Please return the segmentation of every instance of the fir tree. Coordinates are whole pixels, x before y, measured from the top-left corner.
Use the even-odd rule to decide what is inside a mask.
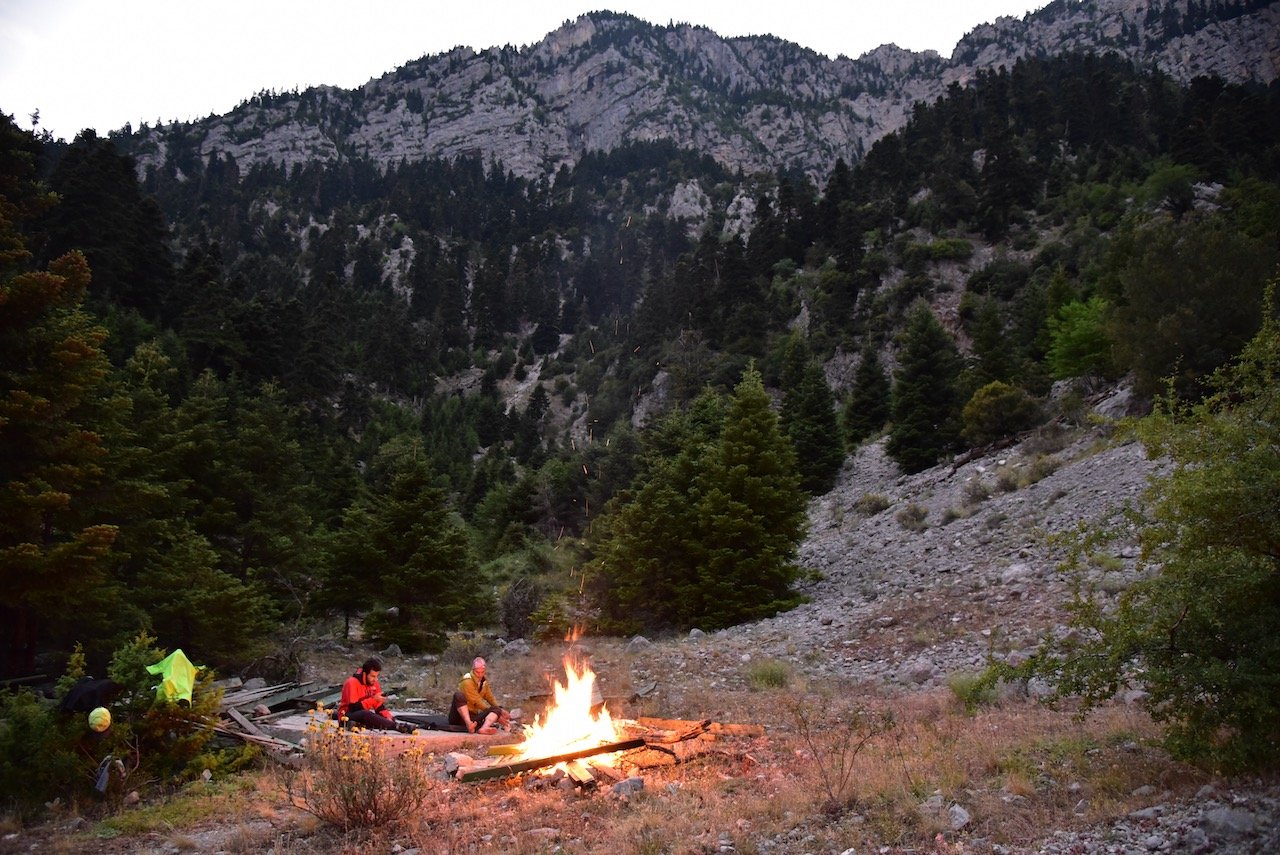
[[[892,423],[887,451],[907,473],[917,472],[936,464],[942,455],[955,447],[959,433],[959,405],[957,401],[956,384],[961,368],[961,361],[954,341],[938,321],[926,302],[918,301],[910,310],[902,337],[898,371],[893,386],[891,411]]]
[[[79,608],[91,608],[97,593],[108,583],[106,558],[119,531],[96,514],[89,494],[103,476],[102,397],[108,366],[101,347],[106,334],[81,309],[90,277],[89,265],[79,252],[71,252],[52,261],[45,270],[33,270],[21,229],[49,199],[34,182],[34,146],[30,137],[17,129],[8,117],[0,115],[0,296],[0,512],[0,582],[6,594],[0,615],[4,619],[7,656],[0,668],[5,674],[30,674],[47,619],[54,614],[72,615]]]
[[[892,385],[879,360],[878,350],[869,342],[864,348],[856,371],[852,390],[843,410],[843,422],[846,440],[852,448],[881,432],[889,418]]]
[[[388,493],[374,499],[365,520],[368,527],[364,540],[368,550],[365,566],[347,583],[368,593],[370,604],[382,605],[383,610],[370,614],[365,623],[366,632],[383,643],[395,642],[407,651],[443,651],[447,631],[461,626],[476,625],[491,617],[494,605],[482,595],[483,576],[470,551],[466,532],[447,504],[444,491],[435,485],[424,466],[411,464],[395,477]]]
[[[814,495],[824,494],[831,489],[844,459],[844,448],[833,399],[821,365],[812,359],[802,366],[797,384],[784,393],[782,423],[794,449],[803,489]]]

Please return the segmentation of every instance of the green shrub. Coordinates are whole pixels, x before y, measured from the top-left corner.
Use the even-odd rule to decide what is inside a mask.
[[[303,768],[287,777],[287,791],[294,805],[343,830],[394,827],[420,817],[425,802],[436,786],[422,747],[415,746],[395,756],[374,750],[379,739],[360,728],[348,730],[327,722],[317,722],[311,726]]]
[[[23,817],[35,816],[44,803],[60,795],[73,800],[90,796],[95,760],[85,757],[83,750],[93,751],[96,743],[102,741],[88,727],[84,713],[64,714],[57,712],[54,704],[41,700],[26,690],[15,693],[0,693],[0,793],[4,794],[4,806]]]
[[[783,688],[788,686],[792,676],[790,667],[787,663],[771,659],[751,663],[748,674],[748,683],[754,689]]]
[[[210,750],[214,733],[205,724],[216,718],[221,692],[212,687],[213,673],[207,669],[201,670],[189,705],[157,697],[156,678],[145,669],[168,655],[154,645],[155,639],[143,633],[114,652],[106,675],[125,688],[108,708],[112,718],[111,726],[101,734],[90,730],[85,713],[60,713],[54,703],[37,698],[28,692],[0,695],[0,790],[20,816],[34,815],[44,803],[58,796],[71,801],[101,798],[116,801],[126,792],[150,784],[171,785],[196,778],[205,768],[225,769],[242,765],[257,756],[238,746],[225,752]],[[83,672],[83,653],[76,651],[66,676],[57,683],[65,691]],[[99,765],[105,762],[109,771],[101,794],[95,790]]]
[[[854,510],[866,516],[873,516],[892,506],[892,502],[886,495],[875,493],[862,494],[853,504]]]
[[[1276,767],[1280,751],[1280,600],[1277,590],[1280,520],[1280,341],[1280,326],[1275,317],[1273,280],[1262,311],[1263,328],[1246,347],[1238,363],[1213,375],[1213,395],[1192,406],[1161,400],[1151,416],[1135,424],[1135,431],[1153,457],[1166,456],[1174,462],[1170,473],[1152,482],[1141,508],[1106,536],[1122,540],[1136,524],[1142,557],[1136,581],[1120,593],[1114,608],[1105,610],[1083,585],[1071,604],[1073,634],[1046,648],[1019,670],[1048,677],[1062,696],[1080,696],[1086,708],[1111,700],[1118,687],[1134,680],[1149,692],[1152,716],[1167,725],[1166,744],[1175,755],[1220,770]],[[1078,568],[1107,541],[1097,534],[1078,541],[1072,560]]]
[[[1039,406],[1021,389],[999,381],[994,381],[980,388],[965,405],[962,412],[962,436],[974,447],[983,446],[1036,425],[1042,416]]]
[[[971,714],[981,707],[993,705],[998,699],[998,691],[994,681],[981,674],[958,673],[951,675],[948,681],[948,685],[954,695],[964,706],[967,713]]]
[[[926,520],[928,512],[926,508],[918,504],[911,503],[897,513],[894,518],[905,528],[911,531],[919,532],[928,528]]]

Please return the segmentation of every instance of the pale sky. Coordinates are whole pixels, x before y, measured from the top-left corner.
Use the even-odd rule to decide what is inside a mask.
[[[771,34],[827,55],[857,57],[887,42],[916,51],[932,49],[948,57],[958,40],[977,25],[1008,15],[1020,17],[1047,4],[1048,0],[699,0],[393,0],[202,0],[0,0],[0,110],[14,117],[19,127],[30,128],[30,114],[39,109],[39,127],[67,140],[89,126],[103,136],[128,124],[187,121],[225,113],[261,90],[289,91],[322,84],[353,88],[415,59],[466,45],[478,50],[508,44],[519,47],[536,43],[567,20],[596,9],[624,12],[655,24],[686,23],[705,26],[724,37]]]

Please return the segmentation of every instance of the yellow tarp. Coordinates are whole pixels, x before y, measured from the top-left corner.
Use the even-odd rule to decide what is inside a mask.
[[[169,656],[157,663],[147,666],[147,671],[153,675],[162,675],[162,679],[157,688],[157,697],[173,701],[184,700],[191,703],[197,668],[189,660],[181,649],[176,649]]]

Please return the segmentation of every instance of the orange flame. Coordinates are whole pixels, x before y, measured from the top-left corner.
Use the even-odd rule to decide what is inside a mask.
[[[525,740],[520,744],[521,756],[526,758],[547,757],[617,741],[617,729],[596,688],[596,675],[585,661],[576,662],[567,654],[564,660],[566,682],[554,681],[553,701],[544,716],[537,717],[525,730]]]

